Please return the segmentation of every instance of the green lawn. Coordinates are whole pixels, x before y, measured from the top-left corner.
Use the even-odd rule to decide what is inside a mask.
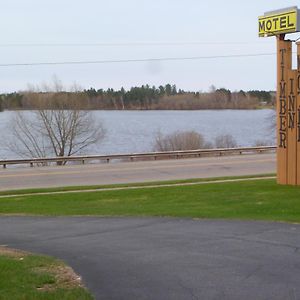
[[[88,291],[84,288],[82,286],[76,275],[71,269],[65,266],[62,262],[46,256],[39,256],[0,247],[0,300],[55,300],[59,299],[70,300],[90,300],[94,299]]]
[[[75,191],[94,190],[99,189],[99,190],[103,189],[112,188],[135,187],[140,187],[158,185],[181,184],[188,183],[207,182],[221,180],[241,179],[245,178],[249,178],[276,177],[276,174],[261,174],[257,175],[253,175],[224,177],[206,178],[200,178],[180,180],[166,181],[157,181],[137,183],[122,184],[104,185],[80,186],[73,186],[49,188],[32,189],[18,190],[0,191],[0,196],[11,195],[29,194],[40,193],[54,192]]]
[[[300,187],[284,186],[277,185],[274,179],[263,179],[237,182],[213,183],[197,185],[164,187],[92,192],[49,195],[34,195],[18,196],[11,198],[0,198],[0,214],[19,214],[55,216],[72,215],[126,216],[163,216],[205,218],[238,219],[269,220],[296,222],[300,222]]]

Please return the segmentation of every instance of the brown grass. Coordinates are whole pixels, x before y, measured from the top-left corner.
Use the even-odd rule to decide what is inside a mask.
[[[68,289],[79,288],[79,287],[84,288],[81,277],[77,275],[71,267],[64,265],[55,264],[47,267],[42,267],[36,268],[32,271],[39,273],[47,273],[53,275],[55,278],[55,284],[48,284],[38,288],[38,290],[43,291],[52,291],[58,288]]]
[[[26,256],[30,255],[30,253],[20,250],[8,248],[5,246],[1,245],[0,248],[0,256],[5,256],[17,259],[22,259]]]
[[[43,266],[44,267],[35,267],[32,271],[36,273],[47,273],[55,277],[55,284],[48,284],[38,288],[39,291],[53,291],[59,288],[65,289],[84,288],[81,277],[76,274],[72,268],[64,264],[60,261],[54,260],[53,263],[47,265],[47,267]],[[9,248],[2,245],[0,248],[0,256],[3,256],[19,260],[23,260],[27,256],[34,255],[28,252],[16,249]]]

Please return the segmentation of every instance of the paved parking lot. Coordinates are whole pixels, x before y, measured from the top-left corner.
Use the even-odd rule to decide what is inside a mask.
[[[73,267],[82,277],[87,286],[98,299],[149,299],[153,300],[200,299],[257,299],[300,299],[300,225],[279,223],[181,219],[171,218],[123,218],[65,217],[50,218],[38,217],[0,217],[0,244],[22,249],[51,255],[63,259]]]

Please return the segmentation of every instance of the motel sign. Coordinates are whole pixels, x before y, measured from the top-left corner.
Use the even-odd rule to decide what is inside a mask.
[[[297,43],[297,69],[292,69],[292,41],[285,39],[285,35],[289,33],[300,32],[300,13],[297,7],[291,7],[284,9],[265,13],[263,16],[259,17],[258,22],[259,36],[262,37],[276,36],[277,40],[277,183],[287,185],[300,185],[300,43]]]

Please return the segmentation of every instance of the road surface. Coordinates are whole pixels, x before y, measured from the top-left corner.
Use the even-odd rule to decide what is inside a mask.
[[[115,163],[107,164],[102,163],[96,164],[42,167],[11,167],[7,169],[0,169],[0,190],[6,190],[32,188],[54,187],[84,185],[95,185],[110,184],[127,183],[151,181],[170,180],[227,176],[262,174],[267,173],[275,173],[275,153],[267,154],[245,155],[199,158],[172,160],[148,161]]]
[[[63,217],[52,218],[44,217],[0,217],[0,243],[16,248],[50,255],[63,259],[75,269],[82,277],[84,282],[97,299],[122,300],[134,299],[145,300],[166,300],[221,299],[225,300],[300,299],[300,225],[279,223],[181,219],[171,218],[125,218]]]

